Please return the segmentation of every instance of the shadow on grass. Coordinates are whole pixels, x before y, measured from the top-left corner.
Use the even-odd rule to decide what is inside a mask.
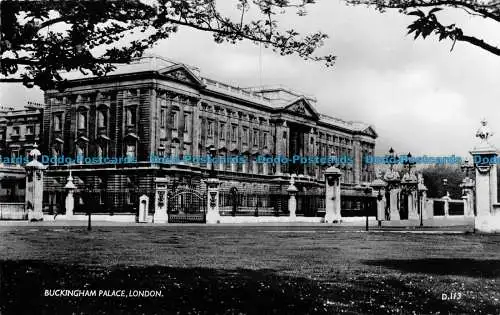
[[[406,260],[396,259],[372,260],[363,261],[366,265],[387,267],[388,268],[405,272],[414,273],[432,274],[437,275],[444,275],[467,276],[477,278],[500,278],[500,260],[486,260],[464,259],[452,258],[454,259],[438,258],[430,258],[428,259],[410,259]]]
[[[326,274],[323,281],[284,275],[272,270],[251,270],[245,269],[227,270],[203,268],[179,268],[160,266],[117,266],[109,268],[97,266],[68,265],[43,261],[21,260],[17,261],[0,261],[0,314],[141,314],[294,314],[334,314],[343,312],[388,314],[399,313],[468,313],[470,306],[441,300],[438,295],[423,287],[409,287],[403,278],[384,278],[380,275],[371,277],[343,278],[339,275]],[[161,290],[162,296],[153,298],[93,297],[46,297],[44,291],[56,289],[103,290],[137,290],[142,289]],[[495,305],[481,304],[477,310],[491,313]]]

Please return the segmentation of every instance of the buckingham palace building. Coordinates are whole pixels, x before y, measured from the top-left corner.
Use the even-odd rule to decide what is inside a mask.
[[[342,191],[346,193],[356,191],[355,187],[374,179],[374,165],[365,164],[362,157],[374,154],[377,135],[374,128],[364,123],[343,120],[317,112],[314,98],[280,86],[271,86],[255,88],[242,88],[230,85],[202,76],[198,68],[156,57],[145,57],[130,64],[119,66],[107,76],[102,77],[68,74],[69,85],[64,91],[52,90],[45,91],[45,106],[43,117],[42,153],[53,158],[49,164],[45,178],[45,190],[63,192],[70,169],[76,186],[80,189],[114,192],[138,192],[153,196],[156,178],[167,178],[173,186],[183,186],[201,190],[205,189],[203,179],[214,173],[222,183],[220,191],[227,191],[234,187],[240,191],[285,191],[289,184],[291,174],[295,174],[296,183],[302,191],[324,188],[324,170],[333,163],[316,157],[337,157],[336,163],[342,172]],[[134,201],[115,198],[105,201],[115,211],[126,211],[126,204]],[[62,157],[75,159],[74,163],[61,163]],[[341,157],[348,157],[343,163]]]

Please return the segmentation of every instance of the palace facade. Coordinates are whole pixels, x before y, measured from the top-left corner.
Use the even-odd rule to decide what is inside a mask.
[[[10,107],[0,107],[0,156],[3,158],[7,157],[13,161],[20,157],[26,157],[29,152],[33,147],[35,143],[40,143],[43,132],[42,127],[43,112],[44,106],[43,104],[28,102],[23,109],[17,109]]]
[[[352,163],[341,163],[343,189],[346,193],[355,191],[354,186],[374,180],[374,167],[363,163],[363,155],[373,155],[377,134],[371,126],[363,123],[346,121],[319,113],[315,107],[316,99],[282,87],[240,88],[203,77],[197,68],[155,57],[148,57],[118,68],[106,77],[79,77],[69,73],[70,86],[62,92],[55,90],[46,91],[43,118],[42,153],[55,157],[84,157],[111,158],[128,157],[133,163],[100,162],[89,164],[81,161],[71,165],[50,165],[47,171],[45,190],[63,191],[70,167],[78,189],[105,190],[109,192],[138,191],[154,197],[155,178],[168,178],[173,186],[183,185],[196,189],[204,190],[203,179],[209,175],[211,163],[197,157],[211,155],[218,158],[214,167],[218,178],[222,181],[221,189],[226,191],[233,187],[245,191],[285,191],[291,174],[297,174],[296,182],[303,191],[324,187],[324,171],[329,165],[325,163],[292,163],[293,156],[313,157],[342,156],[352,157]],[[111,201],[114,210],[127,208],[120,203],[133,203],[132,199]],[[289,162],[262,163],[259,159],[265,157],[269,160],[278,157],[290,158]],[[178,157],[183,162],[171,164],[159,159],[150,159],[153,157]]]

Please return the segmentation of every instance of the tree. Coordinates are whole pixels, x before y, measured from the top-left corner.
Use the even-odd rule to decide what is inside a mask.
[[[460,199],[462,194],[460,185],[465,176],[458,165],[455,165],[435,164],[422,169],[422,174],[424,179],[424,183],[428,189],[427,193],[428,197],[435,198],[440,198],[445,196],[447,190],[449,192],[451,197],[455,199]],[[443,180],[447,179],[447,186],[443,185]]]
[[[462,10],[467,14],[471,16],[476,16],[496,22],[500,22],[500,0],[346,0],[348,4],[373,6],[382,13],[389,9],[398,9],[400,13],[417,17],[415,21],[408,26],[408,34],[414,34],[414,40],[420,36],[425,39],[432,34],[437,35],[439,40],[449,39],[453,41],[452,51],[456,41],[465,42],[480,48],[495,55],[500,56],[500,47],[493,43],[489,43],[480,37],[467,34],[459,27],[455,24],[444,25],[438,19],[437,13],[442,11],[444,12],[456,9]],[[427,13],[422,10],[429,9]]]
[[[133,59],[141,56],[145,51],[159,41],[168,38],[183,27],[204,31],[212,35],[216,43],[228,42],[233,44],[245,40],[264,45],[283,55],[295,54],[305,59],[325,62],[327,66],[332,66],[336,59],[334,55],[318,56],[314,54],[328,36],[322,32],[318,32],[301,36],[295,29],[281,30],[277,17],[294,9],[299,16],[306,15],[306,9],[315,0],[233,0],[236,7],[237,17],[222,14],[216,4],[216,0],[108,0],[82,1],[78,0],[62,1],[16,1],[9,0],[0,2],[1,20],[1,39],[0,43],[1,59],[0,73],[4,76],[0,82],[21,82],[28,87],[36,85],[43,89],[56,88],[64,89],[65,83],[61,72],[78,70],[85,74],[90,72],[95,75],[102,76],[112,71],[117,63],[128,63]]]

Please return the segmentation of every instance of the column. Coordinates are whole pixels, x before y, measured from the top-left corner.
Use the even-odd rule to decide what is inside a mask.
[[[475,216],[474,215],[474,184],[473,180],[469,178],[465,178],[463,182],[460,186],[462,188],[463,194],[462,198],[464,202],[464,216],[469,217]]]
[[[34,149],[30,151],[29,156],[33,159],[25,165],[26,171],[26,182],[25,205],[27,209],[28,213],[28,221],[39,221],[43,220],[43,171],[47,168],[43,164],[38,161],[38,157],[42,154],[37,148],[38,147],[35,143]]]
[[[288,188],[287,187],[287,191],[289,194],[289,200],[288,204],[289,216],[291,220],[297,219],[296,218],[296,212],[297,204],[296,195],[298,191],[297,187],[294,185],[295,181],[295,179],[293,175],[290,180],[290,184]]]
[[[496,163],[497,155],[497,149],[489,143],[488,138],[492,136],[492,133],[487,125],[487,123],[484,119],[481,123],[481,127],[477,130],[476,135],[478,139],[478,143],[470,153],[474,159],[474,164],[476,171],[476,179],[475,183],[476,195],[476,207],[475,230],[482,232],[500,232],[500,211],[498,211],[497,190],[497,182],[496,178],[497,174]]]
[[[201,131],[202,125],[202,121],[200,117],[199,119],[199,110],[200,102],[198,102],[196,106],[193,107],[192,119],[191,132],[191,141],[192,145],[191,150],[193,157],[198,159],[199,160],[201,154],[199,148],[202,143],[200,137],[202,130]],[[196,163],[195,166],[200,166],[200,163]]]
[[[416,190],[412,190],[410,194],[409,193],[408,204],[408,219],[411,220],[418,220],[419,218],[418,205],[418,195],[417,197],[418,192]]]
[[[70,173],[67,179],[67,183],[64,187],[67,192],[68,192],[65,200],[65,213],[67,218],[69,218],[73,216],[74,204],[74,192],[77,187],[75,186],[73,182],[73,178],[70,170]]]
[[[207,201],[208,208],[206,218],[206,222],[210,224],[220,223],[219,200],[220,181],[216,178],[210,178],[205,181],[207,186],[207,192],[208,190],[207,196],[208,200]]]
[[[139,199],[139,213],[138,222],[141,223],[146,223],[148,219],[149,199],[150,198],[146,195],[142,195]]]
[[[338,168],[331,166],[325,172],[326,189],[325,204],[326,211],[325,216],[325,223],[340,223],[341,219],[341,197],[340,182],[340,178],[342,174]]]
[[[447,193],[442,199],[444,202],[444,216],[445,218],[449,216],[449,203],[451,199],[448,192]]]
[[[354,179],[353,177],[353,182],[356,186],[360,184],[361,174],[362,161],[361,150],[361,146],[360,139],[356,136],[354,136],[353,141],[353,173]]]
[[[385,190],[383,187],[377,195],[377,220],[380,221],[384,221],[385,219],[385,208],[387,200],[385,198]]]
[[[155,181],[155,209],[153,219],[153,223],[168,223],[168,215],[167,211],[168,207],[168,200],[167,196],[168,186],[168,179],[164,178],[156,178]]]
[[[283,127],[277,123],[276,127],[275,148],[275,157],[279,157],[283,155]],[[280,175],[282,174],[282,170],[281,163],[276,163],[275,166],[275,175]]]

